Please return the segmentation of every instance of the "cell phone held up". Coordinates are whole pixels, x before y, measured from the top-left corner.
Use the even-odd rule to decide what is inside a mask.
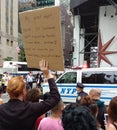
[[[104,115],[105,122],[107,125],[108,121],[108,114],[106,112]]]

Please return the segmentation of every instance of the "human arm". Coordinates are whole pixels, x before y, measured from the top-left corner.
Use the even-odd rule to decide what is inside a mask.
[[[47,79],[53,78],[53,75],[50,73],[49,66],[48,62],[46,60],[42,59],[39,63],[39,66],[41,70]]]
[[[60,100],[60,95],[58,91],[58,89],[56,85],[55,81],[52,74],[50,73],[49,69],[48,62],[44,61],[46,60],[41,60],[39,64],[40,66],[40,68],[45,76],[48,80],[49,87],[50,91],[49,94],[50,92],[50,96],[43,101],[42,101],[39,103],[35,103],[35,106],[34,103],[32,107],[34,111],[41,115],[45,113],[54,107]]]

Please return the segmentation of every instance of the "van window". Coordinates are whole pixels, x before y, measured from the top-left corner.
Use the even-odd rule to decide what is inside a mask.
[[[58,83],[76,83],[77,76],[77,72],[68,72],[64,74],[57,82]]]
[[[87,72],[89,71],[85,72],[82,72],[82,83],[97,84],[116,84],[117,82],[117,72],[113,71],[105,71],[101,72],[103,71],[99,71],[93,72],[95,71],[91,72]]]

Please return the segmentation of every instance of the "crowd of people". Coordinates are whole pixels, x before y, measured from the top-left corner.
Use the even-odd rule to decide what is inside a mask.
[[[8,82],[6,90],[9,95],[10,99],[8,102],[1,105],[0,106],[0,130],[33,130],[35,127],[35,123],[38,117],[44,114],[50,110],[55,106],[57,105],[57,104],[60,100],[60,95],[56,86],[55,81],[53,77],[48,69],[48,62],[47,64],[45,60],[41,60],[43,61],[40,61],[40,68],[48,80],[49,87],[50,91],[50,96],[49,96],[44,100],[40,102],[27,102],[25,101],[27,89],[26,91],[26,84],[23,77],[21,76],[12,77]]]
[[[23,77],[25,82],[26,82],[26,89],[28,90],[33,88],[34,86],[33,82],[34,83],[37,84],[35,86],[41,89],[41,86],[44,81],[44,76],[42,72],[40,73],[38,72],[35,76],[31,70],[28,74],[20,74],[20,76],[22,76]],[[13,77],[18,76],[18,75],[16,75],[6,72],[5,71],[2,75],[1,81],[2,93],[6,93],[6,88],[9,80]]]
[[[29,86],[30,84],[30,89],[27,90],[26,86],[27,84],[25,81],[23,76],[20,76],[10,77],[7,82],[7,85],[4,87],[10,98],[8,102],[4,103],[1,97],[2,92],[2,87],[0,87],[0,130],[117,130],[117,96],[112,98],[108,106],[109,107],[105,106],[104,102],[100,100],[101,94],[101,90],[99,89],[94,88],[89,91],[89,93],[84,92],[84,87],[85,87],[82,83],[78,83],[76,84],[76,88],[78,95],[76,98],[76,103],[64,104],[61,98],[55,82],[55,80],[48,67],[48,62],[44,60],[41,60],[39,64],[39,68],[41,69],[43,76],[45,76],[48,82],[50,91],[44,94],[42,92],[40,86],[40,81],[43,82],[43,81],[40,77],[40,75],[37,75],[37,87],[35,88],[32,87],[33,77],[32,73],[27,74],[27,80]],[[105,114],[107,115],[106,120],[105,118]]]

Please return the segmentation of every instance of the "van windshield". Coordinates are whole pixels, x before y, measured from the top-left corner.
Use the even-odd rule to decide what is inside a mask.
[[[77,72],[68,72],[64,74],[57,82],[58,83],[76,83],[77,79],[76,81],[77,77]]]

